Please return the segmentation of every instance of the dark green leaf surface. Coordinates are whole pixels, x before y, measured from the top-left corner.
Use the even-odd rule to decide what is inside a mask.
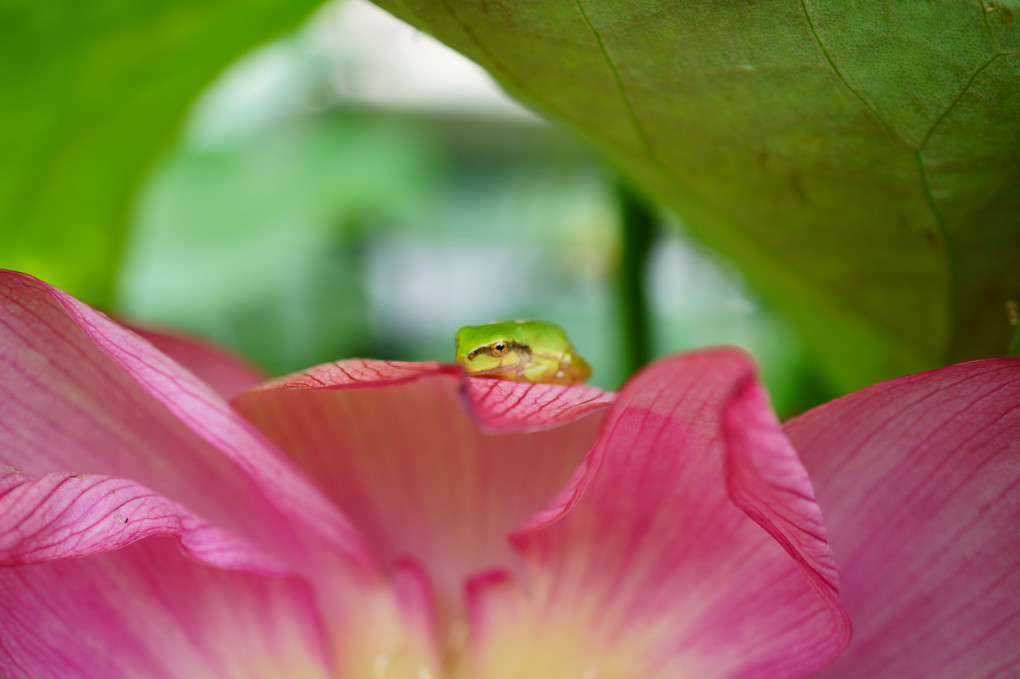
[[[1020,25],[1020,1],[945,0],[921,3],[801,0],[689,2],[660,0],[379,0],[379,4],[451,45],[488,69],[511,93],[583,133],[645,189],[675,207],[698,237],[732,259],[796,326],[844,390],[947,362],[1005,353],[1012,332],[1005,304],[1020,297]]]
[[[30,271],[94,303],[108,304],[121,248],[132,193],[146,170],[170,140],[191,100],[222,68],[242,52],[295,25],[316,4],[316,0],[279,1],[275,0],[87,0],[83,2],[54,2],[50,0],[10,0],[0,5],[0,168],[0,266]]]

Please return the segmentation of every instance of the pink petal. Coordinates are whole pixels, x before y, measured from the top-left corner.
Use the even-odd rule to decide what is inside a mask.
[[[565,386],[552,384],[530,384],[491,378],[466,378],[464,389],[476,423],[483,428],[497,432],[532,431],[543,429],[576,419],[590,412],[601,410],[612,404],[615,399],[614,394],[586,385]]]
[[[824,675],[833,677],[918,678],[997,677],[1020,676],[1020,396],[1020,359],[992,359],[948,367],[879,384],[814,410],[789,423],[786,429],[812,476],[841,571],[842,599],[854,622],[855,638],[848,650]]]
[[[292,604],[283,600],[281,610],[252,609],[249,601],[235,602],[229,590],[224,596],[207,596],[182,608],[173,591],[180,569],[154,570],[147,564],[123,560],[122,551],[150,550],[155,541],[142,538],[174,536],[188,555],[209,565],[271,576],[292,575],[282,559],[275,558],[214,527],[176,504],[132,482],[96,476],[50,474],[35,481],[13,471],[0,478],[0,568],[0,604],[0,615],[31,621],[11,628],[12,644],[0,644],[0,677],[5,663],[12,667],[36,667],[27,675],[62,674],[72,666],[49,667],[53,658],[64,658],[72,648],[76,664],[89,663],[91,654],[102,654],[101,638],[124,638],[123,628],[133,615],[172,620],[183,630],[205,630],[208,621],[239,614],[235,608],[256,615],[293,615]],[[345,677],[368,677],[381,662],[394,670],[438,672],[438,639],[430,584],[421,570],[411,563],[398,564],[391,583],[332,554],[319,579],[299,588],[296,580],[285,588],[300,595],[297,624],[317,611],[329,611],[328,629],[322,631]],[[249,652],[232,641],[238,630],[231,628],[202,631],[202,636],[222,636],[224,657],[191,657],[191,663],[209,663],[205,675],[221,677],[218,662],[237,668],[252,661]],[[68,645],[61,636],[69,634],[67,606],[47,606],[46,601],[80,601],[84,602],[77,613],[92,635],[84,646]],[[302,644],[297,644],[285,662],[262,656],[264,676],[287,676],[313,659],[302,659]],[[259,599],[264,591],[277,592],[279,576],[265,582],[208,573],[201,582],[248,583],[244,588]],[[110,598],[111,579],[130,589],[131,606],[112,617],[96,606]],[[14,596],[5,602],[5,577],[11,588],[22,590],[39,578],[48,598]],[[177,664],[173,652],[145,671],[104,676],[162,676]],[[277,634],[271,620],[247,621],[246,638]],[[137,663],[149,655],[148,642],[116,662]],[[155,597],[153,579],[166,578],[167,598]],[[183,587],[190,589],[196,562],[188,560]],[[131,568],[152,571],[143,578],[148,585],[141,591],[132,582],[142,577]],[[161,549],[159,560],[181,560],[176,550]],[[81,567],[51,567],[49,562],[63,563],[74,556]],[[114,563],[125,563],[109,576],[96,574]],[[32,637],[33,630],[58,630]],[[32,570],[24,564],[47,564]],[[93,664],[106,667],[99,657]]]
[[[831,662],[849,640],[849,626],[837,601],[834,565],[810,483],[772,413],[749,360],[737,351],[717,350],[670,359],[645,370],[624,387],[593,450],[561,497],[514,537],[514,543],[529,562],[527,590],[508,585],[506,579],[490,578],[472,585],[472,604],[476,649],[471,675],[486,678],[526,676],[544,666],[577,676],[704,677],[803,677]]]
[[[206,677],[335,677],[327,640],[308,589],[299,580],[267,577],[209,567],[185,557],[172,539],[144,539],[120,550],[89,557],[0,569],[0,675],[12,679],[144,677],[148,679]]]
[[[377,557],[387,564],[409,555],[422,564],[434,580],[444,617],[458,605],[466,576],[493,567],[512,568],[518,562],[505,541],[508,533],[557,494],[593,442],[605,406],[593,405],[591,390],[516,384],[497,408],[493,398],[476,398],[469,381],[467,399],[478,407],[465,411],[463,378],[459,368],[437,364],[405,364],[377,361],[345,361],[313,369],[238,396],[234,405],[307,471],[363,532]],[[474,423],[479,420],[506,426],[511,433],[482,433]],[[549,396],[557,389],[562,397]]]
[[[359,561],[366,558],[358,536],[341,514],[287,459],[212,390],[139,337],[63,293],[27,275],[0,271],[0,463],[37,478],[49,473],[80,473],[130,479],[187,508],[215,525],[252,542],[268,553],[283,554],[295,567],[306,568],[319,539]]]
[[[223,397],[229,398],[245,390],[256,386],[266,379],[266,374],[244,359],[231,353],[227,350],[202,340],[174,332],[145,328],[135,325],[126,325],[130,330],[152,343],[157,349],[194,374]]]
[[[434,374],[460,375],[460,367],[434,362],[411,362],[353,359],[315,366],[303,371],[269,381],[250,390],[255,392],[328,388],[332,389],[355,388],[365,386],[380,386],[386,384],[397,384],[415,380],[423,376]]]
[[[82,556],[119,549],[145,537],[174,536],[191,556],[208,563],[224,567],[277,575],[287,573],[281,562],[241,540],[210,525],[193,513],[133,482],[109,477],[61,474],[50,474],[35,480],[17,472],[7,472],[0,476],[0,566],[22,565]]]

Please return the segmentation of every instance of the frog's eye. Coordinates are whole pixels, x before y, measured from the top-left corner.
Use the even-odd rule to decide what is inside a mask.
[[[505,355],[510,349],[510,344],[505,340],[499,339],[489,344],[489,349],[492,357],[500,357]]]

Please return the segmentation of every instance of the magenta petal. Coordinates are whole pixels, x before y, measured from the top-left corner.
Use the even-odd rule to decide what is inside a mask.
[[[787,424],[786,432],[797,447],[814,482],[841,571],[841,599],[854,620],[855,638],[846,653],[823,674],[828,677],[911,678],[1003,677],[1020,675],[1020,404],[1020,359],[989,359],[888,381],[816,409]]]
[[[585,385],[566,386],[551,384],[531,384],[499,379],[470,377],[465,380],[464,390],[476,422],[485,429],[503,432],[540,430],[576,419],[590,412],[601,410],[612,404],[616,395],[597,388]]]
[[[585,464],[553,507],[537,516],[513,541],[530,563],[526,598],[501,579],[474,585],[472,607],[476,628],[476,676],[501,677],[534,671],[528,657],[570,647],[582,658],[554,665],[563,672],[647,677],[802,677],[830,663],[849,641],[849,625],[837,601],[834,565],[809,480],[768,406],[749,359],[736,351],[718,350],[679,357],[654,364],[625,386]],[[512,650],[522,640],[541,649]],[[580,637],[562,631],[572,627],[584,629]]]
[[[242,358],[232,354],[227,350],[204,341],[177,333],[131,325],[128,328],[153,344],[157,349],[194,374],[223,397],[229,398],[266,380],[266,374]]]
[[[466,377],[459,366],[434,362],[409,362],[350,359],[322,365],[267,382],[250,391],[255,392],[303,389],[341,389],[373,386],[396,385],[430,375],[447,375],[463,379],[462,387],[469,413],[478,425],[487,430],[504,433],[534,431],[560,425],[611,405],[615,397],[613,393],[585,385],[571,386],[523,383],[499,379]]]
[[[75,559],[66,559],[37,565],[0,568],[0,675],[9,679],[43,679],[135,677],[150,679],[197,677],[335,677],[329,644],[308,588],[300,580],[268,577],[210,567],[185,557],[172,539],[150,538],[113,552]]]
[[[355,388],[363,386],[381,386],[387,384],[398,384],[434,374],[459,375],[461,370],[457,367],[436,362],[409,362],[362,359],[350,359],[320,365],[289,375],[269,381],[250,391],[254,392],[327,388],[332,389]]]
[[[282,554],[297,567],[308,566],[310,550],[319,550],[318,539],[356,560],[366,558],[358,536],[341,514],[283,455],[213,391],[145,341],[67,295],[29,276],[0,270],[0,463],[35,478],[50,473],[79,473],[130,479],[195,512],[215,525],[256,544],[266,552]]]
[[[604,412],[585,404],[591,392],[557,387],[564,394],[551,421],[546,399],[517,398],[503,406],[517,408],[509,434],[482,433],[475,424],[477,416],[465,409],[462,374],[458,368],[436,364],[405,364],[357,360],[322,366],[238,396],[233,403],[311,476],[357,525],[382,563],[394,563],[408,555],[424,566],[436,585],[440,610],[446,614],[459,605],[465,578],[481,569],[514,568],[518,560],[506,542],[507,534],[556,495],[589,449]],[[522,434],[519,429],[534,429],[540,422],[547,428]]]

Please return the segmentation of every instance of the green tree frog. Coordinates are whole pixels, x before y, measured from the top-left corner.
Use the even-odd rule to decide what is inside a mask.
[[[456,362],[472,375],[492,377],[522,382],[568,384],[582,383],[590,377],[591,369],[587,362],[576,352],[563,329],[552,323],[530,320],[496,321],[482,325],[461,327],[456,334]]]

